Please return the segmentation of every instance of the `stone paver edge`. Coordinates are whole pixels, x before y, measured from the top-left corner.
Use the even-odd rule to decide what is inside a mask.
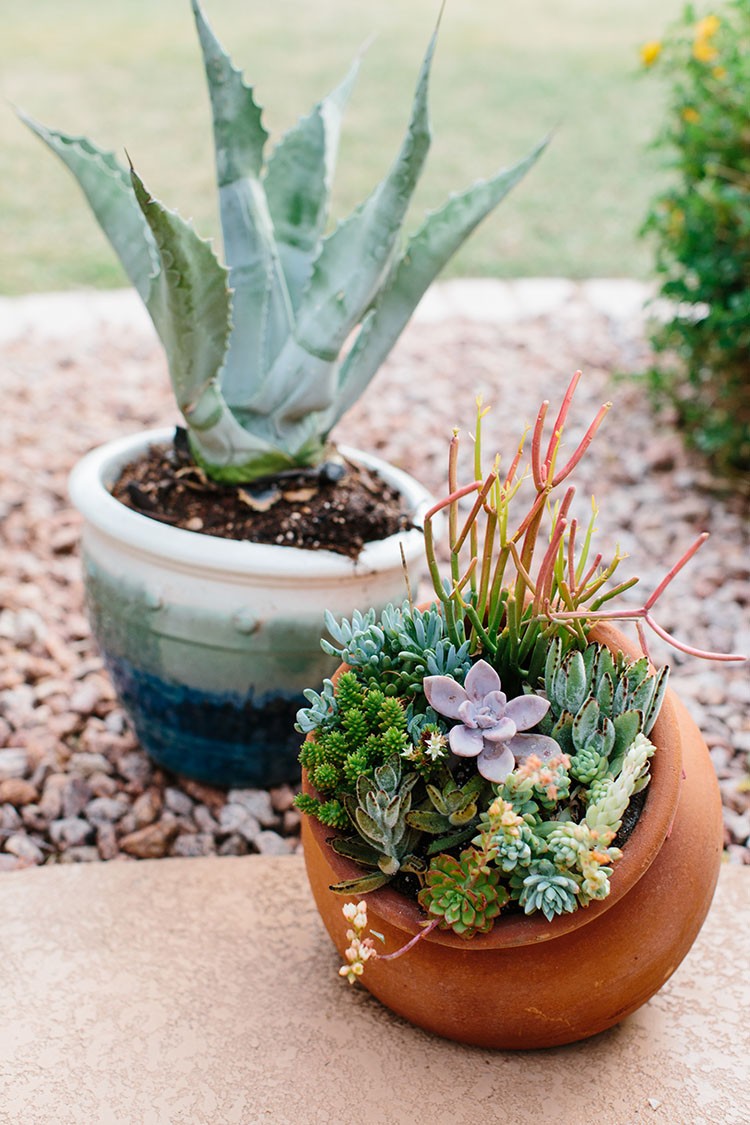
[[[572,310],[590,309],[618,321],[629,321],[642,318],[645,305],[653,295],[653,285],[631,279],[596,279],[573,281],[561,278],[523,278],[512,280],[480,279],[458,279],[435,283],[424,297],[415,314],[416,322],[429,323],[453,318],[483,323],[509,323]],[[64,339],[93,329],[120,328],[153,332],[147,312],[134,290],[92,290],[34,294],[17,297],[0,297],[0,344],[7,344],[31,334],[40,339]]]

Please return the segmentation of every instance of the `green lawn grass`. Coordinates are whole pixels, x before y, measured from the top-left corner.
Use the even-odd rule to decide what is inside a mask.
[[[434,69],[431,104],[435,140],[418,198],[419,210],[439,204],[450,191],[517,159],[552,128],[556,129],[550,148],[528,178],[474,236],[450,268],[453,275],[522,276],[647,276],[650,256],[635,234],[659,178],[657,159],[646,144],[660,125],[662,92],[657,80],[639,75],[638,45],[659,36],[683,0],[606,0],[448,0]],[[193,218],[204,235],[218,231],[207,97],[188,0],[34,0],[33,4],[7,5],[0,43],[0,230],[0,292],[6,294],[125,283],[124,276],[67,170],[18,122],[8,104],[12,102],[45,123],[83,134],[120,153],[126,147],[147,183],[168,205]],[[348,0],[206,0],[207,15],[266,108],[266,124],[276,136],[338,81],[360,44],[375,34],[346,118],[335,195],[335,212],[340,215],[367,194],[393,158],[406,123],[414,82],[437,13],[438,0],[382,0],[375,6]]]

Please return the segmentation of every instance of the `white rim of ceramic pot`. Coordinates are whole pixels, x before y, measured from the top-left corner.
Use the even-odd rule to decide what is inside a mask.
[[[174,426],[144,431],[107,442],[88,453],[76,464],[69,477],[69,495],[74,505],[86,521],[101,532],[140,552],[190,567],[200,567],[210,571],[262,571],[276,573],[280,578],[321,576],[334,579],[391,569],[394,565],[393,542],[402,544],[407,563],[412,563],[422,556],[424,548],[422,521],[433,500],[427,490],[408,474],[374,455],[344,445],[337,447],[344,456],[373,470],[403,496],[406,509],[415,525],[413,529],[365,545],[356,560],[325,550],[313,550],[232,540],[173,527],[131,510],[108,492],[123,467],[149,446],[167,445],[173,440]]]

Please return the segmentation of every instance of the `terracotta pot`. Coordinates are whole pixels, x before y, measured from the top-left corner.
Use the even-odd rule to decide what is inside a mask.
[[[703,738],[683,704],[670,689],[650,737],[656,746],[647,799],[637,824],[614,867],[609,897],[549,922],[542,915],[501,917],[491,932],[466,941],[449,931],[435,931],[395,962],[368,962],[362,984],[389,1008],[424,1029],[457,1041],[493,1048],[527,1049],[565,1044],[583,1039],[610,1027],[644,1004],[668,979],[688,952],[707,914],[717,880],[722,851],[722,814],[718,786]],[[340,954],[346,948],[346,923],[340,911],[346,899],[329,891],[329,885],[362,873],[352,862],[336,854],[326,842],[332,833],[312,817],[303,817],[303,843],[310,885],[323,921]],[[371,928],[384,934],[387,952],[399,948],[417,933],[425,916],[417,905],[388,887],[366,895]],[[607,625],[595,634],[597,638],[635,658],[639,652],[621,633]]]

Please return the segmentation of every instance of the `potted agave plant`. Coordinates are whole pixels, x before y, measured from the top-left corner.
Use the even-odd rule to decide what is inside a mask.
[[[299,796],[307,870],[321,916],[345,963],[341,976],[359,981],[390,1008],[423,1028],[460,1041],[496,1048],[531,1048],[573,1042],[613,1025],[646,1001],[675,970],[697,935],[711,901],[722,852],[721,802],[710,759],[697,727],[646,654],[646,627],[696,656],[743,659],[698,651],[669,637],[652,616],[655,601],[703,540],[699,539],[640,607],[613,608],[612,601],[638,580],[615,583],[619,553],[606,565],[592,547],[594,517],[583,530],[570,512],[575,489],[567,483],[607,411],[605,405],[565,463],[560,443],[578,375],[573,378],[548,442],[544,442],[545,402],[532,430],[529,472],[522,472],[523,441],[507,470],[481,471],[481,410],[477,419],[474,482],[457,486],[458,437],[450,445],[448,496],[425,516],[425,544],[435,601],[419,609],[411,601],[326,624],[334,641],[322,642],[343,664],[321,692],[307,691],[309,706],[301,710],[303,791]],[[447,509],[451,552],[448,573],[441,573],[432,532],[433,519]],[[636,620],[640,649],[611,624],[617,619]]]
[[[387,605],[401,589],[401,549],[411,563],[421,553],[420,512],[426,508],[426,492],[405,474],[364,453],[331,447],[328,434],[367,386],[435,276],[472,231],[534,163],[543,145],[518,164],[452,197],[402,246],[402,225],[429,148],[428,83],[436,41],[432,38],[421,69],[405,138],[388,174],[359,208],[327,234],[328,206],[341,118],[358,69],[358,61],[340,85],[292,128],[268,155],[261,108],[207,23],[198,0],[192,2],[210,94],[226,267],[189,224],[154,198],[137,172],[88,141],[22,118],[73,172],[152,319],[166,352],[172,384],[186,426],[175,439],[171,431],[152,431],[109,444],[85,457],[71,476],[71,497],[84,516],[83,547],[92,622],[113,678],[143,744],[156,760],[174,770],[220,784],[274,784],[297,773],[297,744],[289,734],[304,688],[333,667],[318,645],[325,605],[349,615],[357,605]],[[187,474],[192,490],[208,489],[208,513],[214,513],[233,491],[240,508],[262,511],[281,495],[301,513],[358,473],[394,489],[401,502],[393,534],[376,527],[355,559],[320,548],[320,534],[296,548],[291,530],[262,543],[226,539],[199,517],[173,527],[161,508],[163,489],[134,485],[121,500],[111,493],[124,468],[156,451],[159,473]]]

